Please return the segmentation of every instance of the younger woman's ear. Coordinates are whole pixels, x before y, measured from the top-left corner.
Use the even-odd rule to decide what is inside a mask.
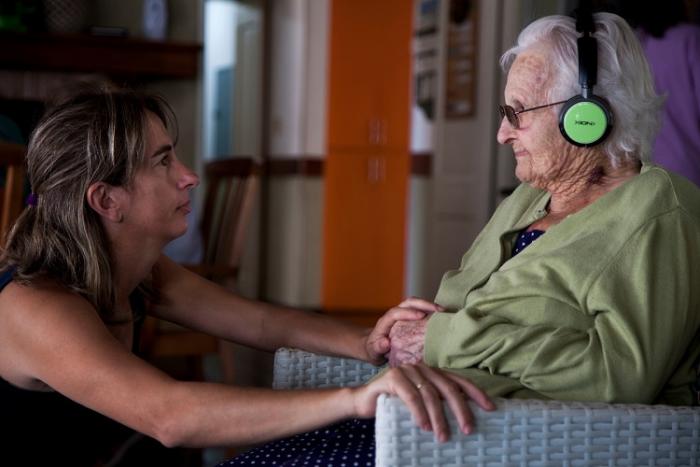
[[[86,199],[90,207],[102,217],[112,222],[119,223],[123,221],[123,214],[121,210],[121,206],[119,201],[121,188],[110,185],[104,182],[95,182],[88,187],[86,195]]]

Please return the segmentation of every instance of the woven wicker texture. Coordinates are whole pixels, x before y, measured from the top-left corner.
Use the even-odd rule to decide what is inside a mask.
[[[422,431],[414,425],[408,410],[398,398],[381,396],[378,402],[376,426],[377,466],[517,466],[700,466],[700,408],[630,405],[614,405],[595,403],[571,403],[497,399],[498,410],[487,413],[475,407],[476,433],[470,436],[460,435],[454,418],[449,417],[453,435],[449,443],[435,443],[432,433]]]
[[[44,7],[46,15],[46,22],[48,31],[64,33],[74,33],[82,31],[86,26],[89,20],[91,5],[90,0],[44,0]]]
[[[409,412],[401,401],[394,397],[379,396],[376,426],[376,466],[611,466],[700,466],[700,408],[549,401],[497,400],[498,410],[486,413],[475,407],[476,432],[469,436],[459,434],[454,417],[448,416],[453,435],[449,443],[435,443],[432,432],[423,432],[414,425]],[[357,385],[374,375],[379,369],[368,364],[354,360],[323,356],[290,349],[282,349],[275,354],[274,387],[280,389],[344,386]]]
[[[357,360],[318,355],[293,349],[280,349],[275,353],[273,387],[277,389],[319,388],[357,386],[361,384],[382,370],[368,363]]]

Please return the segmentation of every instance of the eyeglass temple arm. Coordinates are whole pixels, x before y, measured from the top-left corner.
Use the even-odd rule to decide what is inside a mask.
[[[522,110],[518,111],[515,112],[516,115],[523,113],[540,109],[548,107],[565,103],[568,100],[562,100],[564,101],[560,101],[552,103],[542,105]]]

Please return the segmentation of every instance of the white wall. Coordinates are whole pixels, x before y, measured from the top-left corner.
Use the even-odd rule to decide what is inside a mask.
[[[429,256],[428,245],[430,202],[433,184],[430,176],[412,176],[409,181],[409,186],[407,213],[406,269],[405,274],[404,295],[407,297],[412,296],[430,299],[434,298],[435,290],[430,289],[424,278]]]
[[[326,0],[277,0],[271,3],[272,41],[270,116],[270,155],[276,159],[324,158],[326,153],[325,135],[328,49],[328,26],[330,2]],[[323,178],[318,176],[291,175],[271,178],[269,182],[269,219],[266,299],[302,307],[319,307],[321,296],[321,256],[323,197]]]
[[[300,156],[324,158],[326,150],[325,134],[327,81],[328,27],[330,4],[328,0],[277,0],[271,4],[272,39],[270,145],[270,152],[274,157],[295,158]]]
[[[217,108],[223,104],[232,107],[234,102],[221,103],[216,93],[216,75],[219,70],[228,67],[234,67],[236,63],[236,40],[235,27],[237,19],[237,5],[233,2],[226,0],[206,0],[205,5],[205,22],[206,26],[204,40],[204,101],[203,120],[204,136],[202,156],[206,161],[215,157],[216,118]]]
[[[438,36],[437,97],[433,139],[433,171],[430,180],[413,177],[411,184],[411,230],[409,234],[409,267],[407,293],[432,299],[444,272],[459,266],[460,259],[488,220],[497,202],[500,185],[513,185],[512,168],[508,166],[511,154],[503,152],[495,140],[498,123],[497,105],[500,101],[502,92],[502,78],[498,62],[506,41],[519,29],[520,3],[515,0],[495,0],[478,3],[478,44],[476,72],[475,111],[471,117],[449,120],[445,115],[445,68],[449,1],[442,0]]]
[[[435,119],[430,117],[418,104],[419,94],[432,95],[434,100],[437,96],[438,56],[430,55],[439,49],[439,36],[437,30],[430,34],[417,35],[420,30],[429,29],[431,25],[440,25],[436,23],[426,24],[420,11],[423,0],[413,0],[414,9],[412,49],[412,104],[410,122],[410,154],[432,155],[434,151]],[[430,176],[414,176],[409,179],[406,212],[406,235],[404,296],[414,296],[430,298],[434,292],[426,289],[424,274],[428,259],[428,252],[426,246],[428,242],[429,201],[432,193],[432,182]],[[421,83],[422,90],[418,90],[419,77],[432,73],[434,77],[431,83]],[[430,20],[436,20],[430,16]]]
[[[235,28],[236,38],[236,63],[235,80],[233,94],[233,154],[251,156],[256,159],[261,159],[263,90],[263,54],[264,49],[262,0],[256,0],[248,2],[238,2],[238,11]]]
[[[267,284],[265,292],[265,298],[272,301],[300,307],[319,308],[321,301],[321,279],[322,205],[324,186],[321,177],[286,176],[271,178],[269,186],[268,196],[270,211],[267,272]]]
[[[306,53],[307,72],[305,84],[306,107],[305,150],[309,155],[320,154],[324,158],[327,151],[326,130],[327,112],[328,62],[330,34],[330,15],[331,3],[327,0],[316,0],[307,3],[307,10],[308,32],[306,46]]]

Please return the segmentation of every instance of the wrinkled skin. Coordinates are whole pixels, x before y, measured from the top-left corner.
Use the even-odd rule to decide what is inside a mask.
[[[519,180],[536,188],[549,192],[551,196],[546,215],[532,224],[529,228],[545,230],[593,202],[639,172],[641,165],[637,162],[631,162],[624,166],[613,168],[600,145],[587,148],[577,147],[567,142],[561,134],[558,125],[558,115],[562,107],[558,105],[519,114],[520,127],[515,130],[504,117],[497,133],[498,143],[511,145],[516,159],[516,175]],[[540,44],[518,55],[510,69],[505,90],[505,102],[517,111],[550,103],[545,92],[554,86],[555,77],[547,56],[547,48]],[[425,337],[429,315],[422,319],[413,321],[398,321],[390,331],[391,349],[388,362],[393,366],[424,361]]]

